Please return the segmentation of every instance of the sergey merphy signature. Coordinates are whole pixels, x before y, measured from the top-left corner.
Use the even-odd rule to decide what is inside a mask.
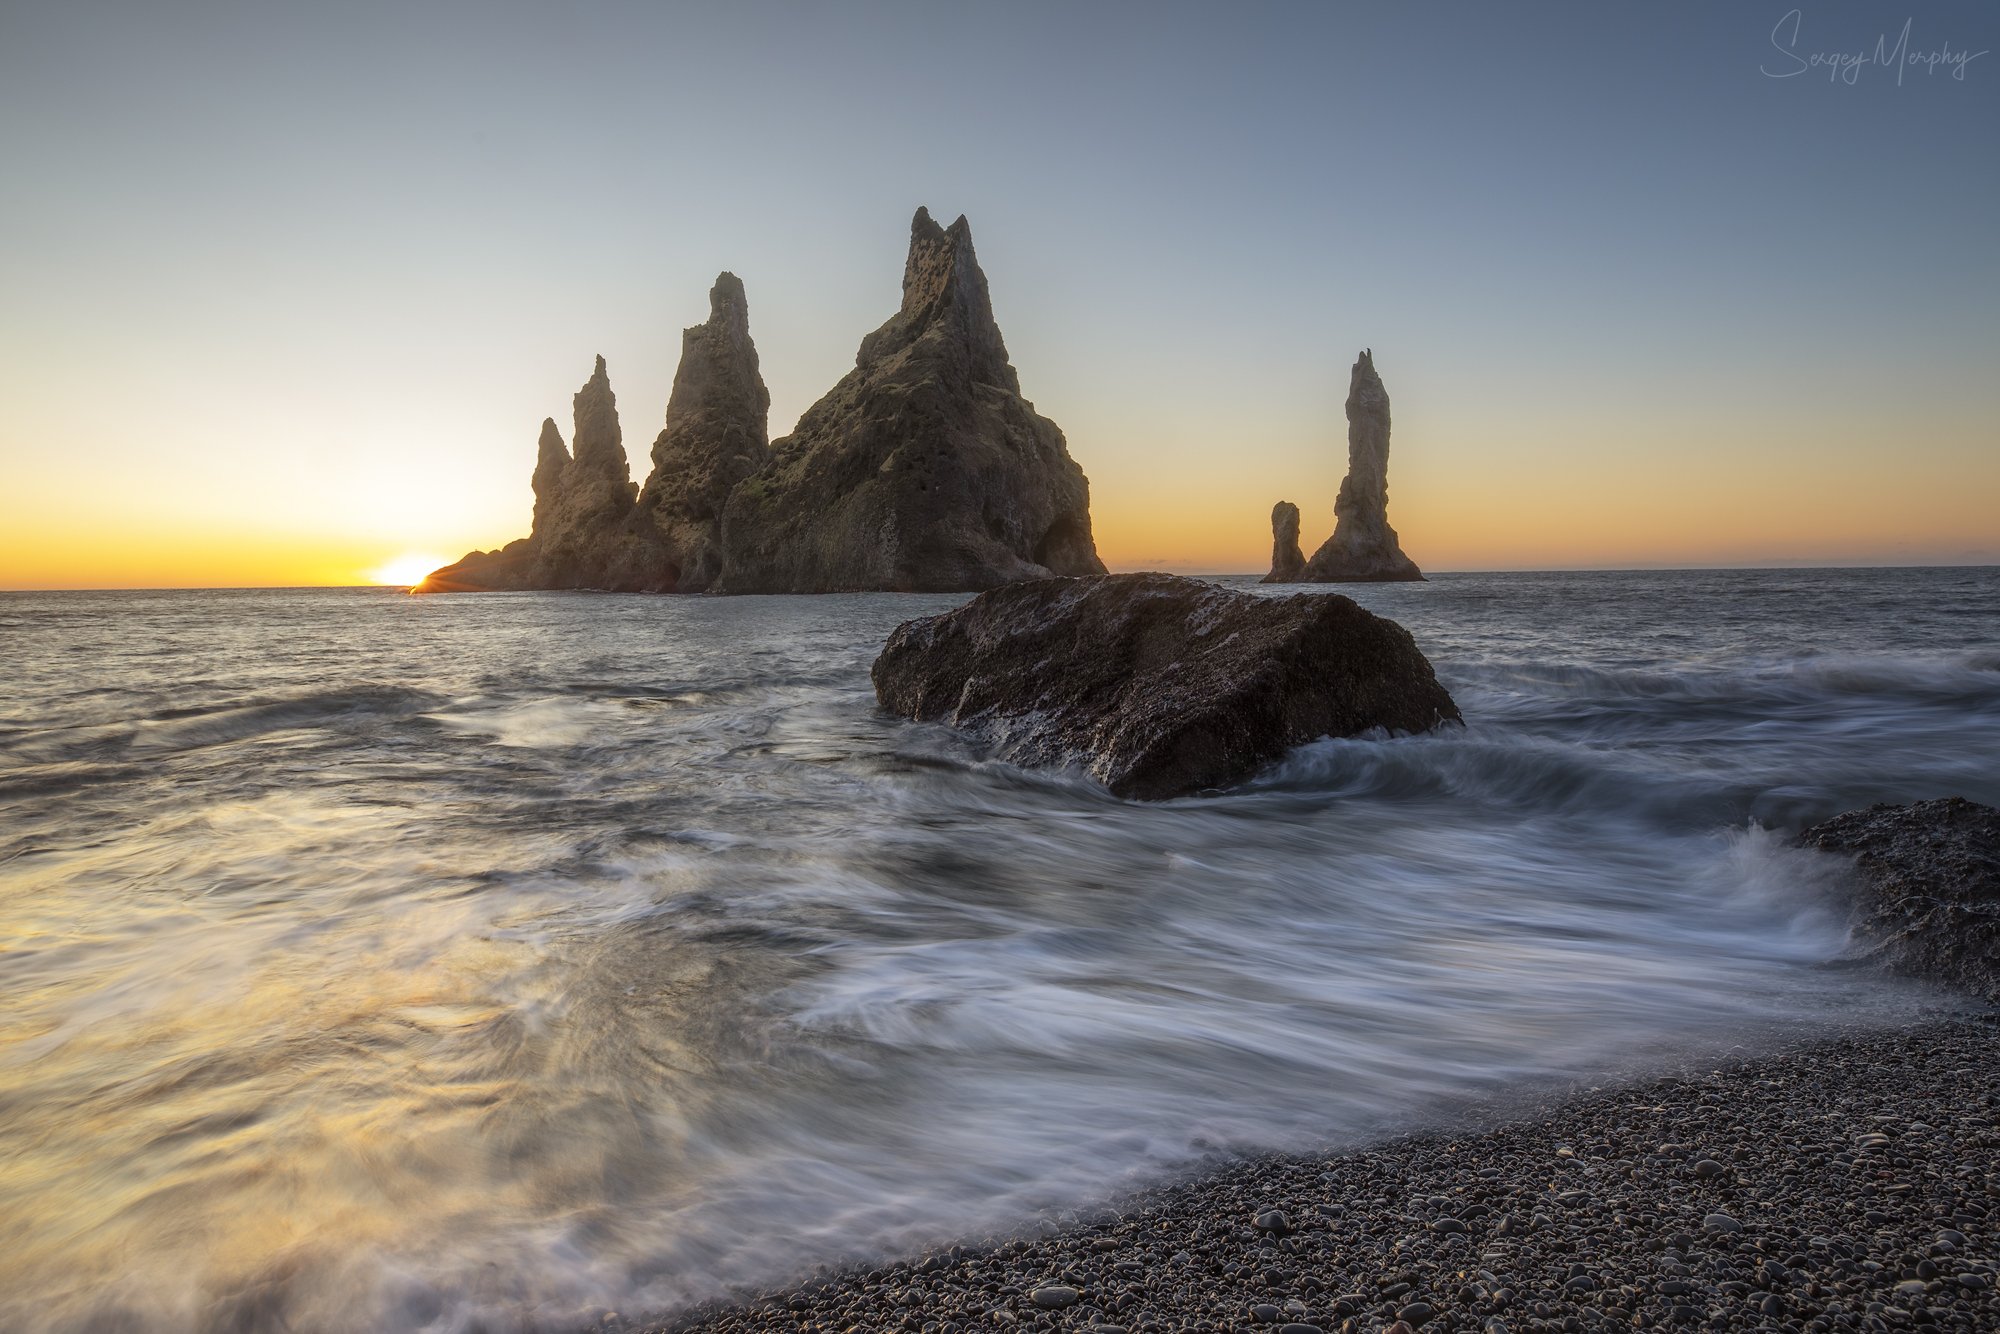
[[[1771,44],[1784,58],[1778,69],[1760,64],[1760,71],[1770,78],[1790,78],[1824,69],[1830,81],[1857,84],[1863,67],[1895,68],[1897,85],[1901,86],[1908,70],[1919,68],[1932,77],[1943,67],[1955,80],[1964,81],[1967,65],[1990,51],[1953,50],[1948,40],[1942,47],[1927,52],[1909,49],[1914,18],[1907,18],[1893,47],[1885,33],[1879,34],[1873,50],[1800,52],[1798,48],[1802,23],[1802,10],[1794,7],[1772,29]]]

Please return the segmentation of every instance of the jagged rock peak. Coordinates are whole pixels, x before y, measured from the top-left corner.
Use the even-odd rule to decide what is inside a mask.
[[[1267,583],[1292,583],[1302,580],[1306,563],[1300,544],[1300,511],[1297,505],[1281,499],[1272,510],[1273,548],[1272,568],[1261,582]]]
[[[710,291],[710,319],[686,329],[663,428],[651,448],[652,467],[639,504],[674,555],[670,586],[677,591],[699,591],[710,587],[721,569],[720,522],[730,491],[769,461],[768,419],[769,393],[761,377],[757,352],[749,331],[746,294],[741,280],[725,270]]]
[[[710,316],[705,327],[714,330],[725,331],[737,339],[748,340],[747,296],[741,279],[731,272],[724,271],[719,274],[710,292]]]
[[[962,214],[947,228],[939,226],[922,206],[912,218],[909,248],[904,271],[902,305],[896,315],[862,341],[856,365],[864,370],[916,346],[921,354],[963,358],[972,381],[995,384],[1018,395],[1019,383],[993,312],[986,279],[978,263],[968,222]]]
[[[534,506],[531,532],[541,530],[565,471],[571,463],[571,457],[553,418],[545,418],[541,428],[536,465],[532,480]]]
[[[722,524],[723,565],[713,589],[724,592],[975,591],[1026,578],[1104,573],[1091,535],[1087,480],[1067,450],[1061,431],[1021,396],[963,218],[942,229],[920,208],[912,221],[900,309],[862,341],[855,367],[803,414],[791,435],[772,443],[770,463],[730,493]]]
[[[574,466],[579,471],[627,481],[630,475],[629,461],[624,450],[614,395],[609,384],[605,358],[598,354],[592,376],[573,398],[573,446]]]

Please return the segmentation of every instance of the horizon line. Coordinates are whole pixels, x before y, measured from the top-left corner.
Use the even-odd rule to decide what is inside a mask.
[[[1508,574],[1684,573],[1916,569],[1965,570],[2000,568],[2000,559],[1969,562],[1910,561],[1890,563],[1782,561],[1757,564],[1675,565],[1535,566],[1435,570],[1423,580],[1387,582],[1426,582],[1439,577]],[[168,585],[26,586],[0,587],[0,595],[51,593],[168,592],[405,591],[415,585],[356,583],[352,584],[190,584]],[[1110,573],[1160,573],[1207,579],[1262,578],[1266,571],[1180,571],[1141,568]],[[843,594],[638,594],[634,596],[680,597],[781,596],[839,596]],[[1307,581],[1282,587],[1337,587],[1383,581],[1334,581],[1318,584]],[[518,591],[607,594],[606,590],[582,589],[514,590]],[[859,590],[848,595],[886,593],[894,590]],[[947,596],[952,594],[907,592],[907,596]]]

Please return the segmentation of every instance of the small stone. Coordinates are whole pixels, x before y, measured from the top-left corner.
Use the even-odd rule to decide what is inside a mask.
[[[1703,1158],[1694,1164],[1692,1170],[1694,1175],[1699,1179],[1706,1180],[1711,1179],[1722,1174],[1725,1169],[1722,1164],[1712,1158]]]
[[[1413,1328],[1419,1328],[1432,1319],[1435,1313],[1434,1309],[1430,1304],[1423,1302],[1415,1302],[1402,1307],[1397,1313],[1398,1319]]]
[[[1259,1212],[1255,1217],[1255,1226],[1261,1231],[1283,1236],[1293,1231],[1288,1216],[1281,1210],[1272,1209]]]
[[[1079,1293],[1075,1288],[1062,1285],[1050,1285],[1035,1289],[1031,1295],[1032,1304],[1045,1309],[1056,1309],[1073,1305],[1079,1298]]]
[[[1742,1231],[1742,1225],[1734,1218],[1726,1214],[1718,1212],[1707,1215],[1702,1222],[1705,1231],[1725,1233],[1734,1233]]]
[[[1282,1313],[1278,1307],[1267,1303],[1251,1306],[1249,1313],[1252,1320],[1258,1323],[1268,1323],[1278,1320]]]

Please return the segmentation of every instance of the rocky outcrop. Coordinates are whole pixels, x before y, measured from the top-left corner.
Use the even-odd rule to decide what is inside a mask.
[[[816,592],[850,590],[969,591],[1056,574],[1102,574],[1091,531],[1086,477],[1070,457],[1061,431],[1021,396],[964,217],[944,229],[920,208],[913,219],[900,311],[862,341],[853,370],[802,416],[794,433],[774,445],[771,464],[736,487],[724,512],[720,590],[731,592]]]
[[[1303,575],[1306,563],[1300,544],[1300,511],[1296,505],[1287,501],[1279,501],[1274,507],[1272,513],[1273,545],[1272,567],[1261,583],[1298,583]]]
[[[1081,767],[1119,796],[1155,800],[1231,785],[1302,742],[1378,729],[1415,734],[1461,716],[1407,630],[1335,593],[1261,597],[1167,574],[1135,574],[1033,581],[996,589],[949,613],[906,623],[893,632],[871,670],[879,704],[898,715],[976,729],[994,741],[1005,758],[1024,765]]]
[[[724,271],[710,292],[710,319],[683,331],[682,352],[666,413],[665,426],[651,448],[652,471],[640,496],[640,505],[673,555],[672,590],[695,593],[713,586],[722,568],[721,524],[730,492],[771,460],[768,432],[769,395],[761,375],[755,346],[750,336],[746,294],[739,278]]]
[[[426,577],[415,592],[545,589],[595,589],[613,591],[665,591],[671,588],[674,563],[658,532],[639,509],[605,362],[599,355],[590,378],[573,398],[573,453],[566,448],[552,418],[543,423],[532,485],[535,498],[531,535],[492,552],[473,552]]]
[[[1277,559],[1265,582],[1376,582],[1424,580],[1419,568],[1401,550],[1396,533],[1387,521],[1387,472],[1390,436],[1390,401],[1372,360],[1372,350],[1363,350],[1352,369],[1345,408],[1348,421],[1349,467],[1335,501],[1336,530],[1296,575],[1285,578]]]
[[[1862,884],[1855,929],[1858,939],[1873,956],[1897,971],[1970,990],[1991,1000],[2000,1000],[2000,810],[1960,798],[1946,798],[1906,806],[1882,805],[1843,814],[1807,830],[1800,837],[1807,846],[1853,858]]]
[[[603,361],[577,400],[573,455],[546,421],[533,480],[535,507],[531,535],[494,552],[475,552],[429,576],[416,591],[553,588],[696,592],[972,591],[1053,574],[1101,574],[1088,512],[1088,487],[1058,428],[1022,397],[963,218],[942,229],[920,208],[913,222],[900,311],[862,341],[854,370],[802,417],[794,433],[774,446],[768,440],[769,399],[750,332],[743,284],[725,271],[711,290],[709,320],[684,331],[681,360],[644,489],[633,488]]]

